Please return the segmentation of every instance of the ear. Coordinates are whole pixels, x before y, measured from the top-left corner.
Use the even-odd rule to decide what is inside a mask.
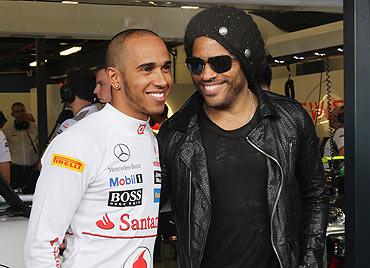
[[[113,67],[109,67],[107,70],[107,72],[109,79],[111,85],[113,89],[119,90],[120,89],[122,85],[121,76],[119,70]]]

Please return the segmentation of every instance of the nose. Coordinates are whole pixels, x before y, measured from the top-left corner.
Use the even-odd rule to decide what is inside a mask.
[[[98,94],[100,90],[99,91],[100,87],[98,83],[95,88],[93,93],[96,94]]]
[[[156,76],[153,82],[154,85],[159,88],[164,88],[170,85],[172,81],[172,77],[170,72],[163,72],[163,70],[161,69],[156,72]]]
[[[209,64],[210,63],[206,63],[201,74],[202,79],[206,81],[209,81],[214,79],[217,75],[217,73],[213,70]]]

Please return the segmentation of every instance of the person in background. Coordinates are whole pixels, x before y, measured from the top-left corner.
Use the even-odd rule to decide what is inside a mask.
[[[111,103],[107,103],[102,110],[89,116],[55,138],[48,147],[43,156],[41,173],[37,183],[25,244],[25,260],[26,268],[61,267],[66,268],[99,267],[120,268],[153,267],[153,252],[154,242],[157,235],[160,188],[160,167],[157,141],[149,125],[149,115],[162,113],[172,84],[170,55],[165,44],[159,36],[152,31],[141,29],[130,29],[122,32],[113,37],[108,46],[106,58],[108,73],[113,90]],[[59,247],[66,233],[63,263],[59,259]]]
[[[10,153],[8,145],[6,138],[1,129],[2,129],[7,120],[4,115],[2,111],[0,111],[0,174],[4,177],[6,181],[10,184],[10,162],[11,160]]]
[[[97,97],[100,103],[104,104],[107,103],[111,102],[112,97],[110,81],[108,76],[106,66],[99,66],[96,70],[96,85],[94,91],[94,93]]]
[[[257,81],[262,67],[265,63],[264,42],[252,17],[240,9],[227,6],[214,6],[200,12],[192,18],[186,28],[184,40],[187,66],[190,71],[197,92],[187,101],[183,107],[162,125],[158,135],[162,173],[161,205],[170,197],[172,210],[177,227],[179,267],[207,268],[236,267],[280,268],[295,267],[322,267],[328,212],[328,200],[315,130],[312,120],[303,107],[295,100],[263,90]]]
[[[80,69],[72,70],[67,73],[66,83],[62,86],[60,90],[62,102],[73,111],[74,117],[66,120],[60,125],[57,131],[57,135],[61,133],[73,125],[77,122],[91,114],[98,111],[97,107],[93,104],[94,98],[95,78],[95,74],[91,70],[82,68]]]
[[[332,150],[335,157],[336,156],[344,156],[344,106],[339,106],[341,107],[336,107],[332,110],[331,117],[329,123],[331,128],[334,129],[334,133],[332,141],[330,137],[325,144],[324,151],[324,156],[330,157],[332,154]]]
[[[38,155],[38,138],[37,127],[31,114],[28,114],[23,103],[19,102],[14,102],[11,107],[11,114],[14,118],[14,122],[12,124],[8,124],[2,129],[8,142],[11,158],[11,178],[10,185],[15,189],[23,187],[28,179],[31,175],[39,158]]]
[[[264,64],[262,68],[262,70],[261,74],[257,79],[257,83],[259,84],[261,88],[265,90],[270,91],[270,89],[272,78],[272,71],[269,65],[268,64]]]

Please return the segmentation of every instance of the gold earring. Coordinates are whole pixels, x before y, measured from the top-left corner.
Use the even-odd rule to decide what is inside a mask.
[[[120,87],[119,84],[116,84],[115,87],[117,89],[121,88]]]

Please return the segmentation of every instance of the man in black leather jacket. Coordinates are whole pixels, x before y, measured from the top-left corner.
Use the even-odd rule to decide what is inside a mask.
[[[252,18],[243,11],[235,8],[222,6],[205,9],[192,18],[186,29],[185,38],[186,63],[191,73],[197,91],[175,115],[162,125],[159,135],[162,175],[162,203],[170,198],[174,218],[177,224],[179,267],[232,267],[271,268],[322,267],[323,254],[327,217],[328,203],[318,147],[318,141],[311,118],[296,100],[261,90],[256,78],[265,63],[264,44],[259,31]]]

